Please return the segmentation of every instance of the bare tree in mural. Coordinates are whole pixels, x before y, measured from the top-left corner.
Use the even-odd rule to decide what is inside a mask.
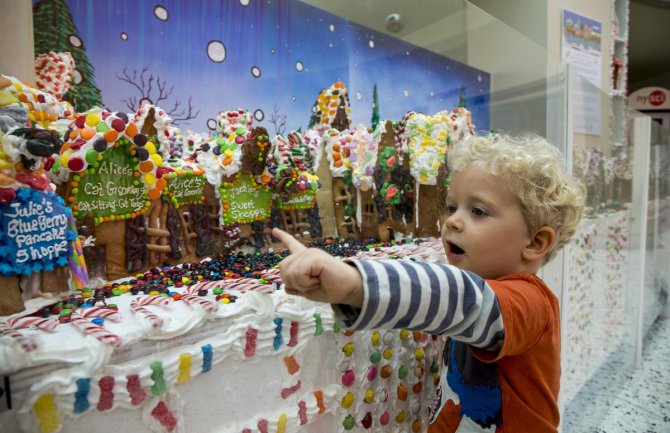
[[[287,116],[286,114],[280,114],[278,106],[274,104],[272,115],[268,121],[270,124],[274,125],[275,129],[275,135],[284,134],[286,130]]]
[[[162,101],[167,101],[170,97],[174,89],[174,85],[169,87],[166,81],[161,79],[159,75],[155,75],[151,73],[147,77],[145,76],[148,72],[148,66],[146,66],[140,71],[134,68],[131,74],[124,68],[122,74],[116,74],[118,79],[129,84],[137,89],[139,96],[131,96],[124,100],[128,109],[132,111],[138,110],[141,104],[146,101],[155,106],[160,106]],[[172,123],[177,125],[181,122],[196,118],[200,111],[194,111],[191,96],[189,98],[187,107],[181,107],[181,102],[177,99],[171,109],[164,110],[168,116],[172,119]]]

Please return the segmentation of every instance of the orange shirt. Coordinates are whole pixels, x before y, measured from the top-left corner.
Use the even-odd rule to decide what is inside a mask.
[[[560,383],[560,322],[558,300],[546,285],[537,277],[529,274],[517,274],[486,281],[495,292],[502,314],[505,334],[503,345],[498,352],[494,353],[468,347],[476,359],[496,366],[502,397],[502,425],[497,426],[496,432],[517,433],[555,433],[560,419],[557,402]],[[429,433],[446,433],[455,431],[461,421],[460,405],[448,401],[433,424],[429,426]],[[443,376],[442,386],[448,386]],[[459,346],[465,343],[453,342]]]

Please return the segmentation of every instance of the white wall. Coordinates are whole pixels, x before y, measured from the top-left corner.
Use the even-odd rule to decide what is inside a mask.
[[[34,42],[32,20],[32,2],[27,0],[0,0],[0,73],[16,77],[30,84],[35,84],[34,61]]]
[[[467,63],[474,67],[485,70],[491,74],[492,91],[491,96],[491,129],[510,132],[532,131],[544,135],[546,131],[546,71],[547,59],[546,48],[539,42],[528,37],[530,30],[526,29],[525,33],[501,20],[503,18],[510,23],[545,21],[546,17],[544,8],[514,8],[510,2],[505,2],[507,9],[496,8],[491,11],[499,14],[500,20],[474,4],[469,4],[466,9],[466,20],[468,55]],[[490,6],[488,2],[476,2],[483,6]],[[507,19],[512,15],[516,15],[514,20]],[[540,11],[542,16],[536,16]]]

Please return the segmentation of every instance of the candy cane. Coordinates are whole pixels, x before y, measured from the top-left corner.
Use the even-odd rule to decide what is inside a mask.
[[[92,308],[90,309],[83,309],[74,311],[71,316],[71,323],[84,332],[84,333],[92,336],[106,344],[116,347],[120,346],[121,342],[119,336],[109,331],[103,327],[93,323],[88,319],[92,318],[101,317],[113,321],[117,321],[121,319],[121,315],[109,309],[104,309]]]
[[[193,295],[184,295],[180,300],[187,302],[189,305],[194,304],[200,305],[205,311],[212,313],[217,311],[219,307],[219,304],[211,300],[201,297]]]
[[[102,318],[117,322],[123,318],[120,313],[114,309],[108,308],[88,308],[84,309],[79,309],[74,312],[84,318]]]
[[[271,293],[275,291],[275,284],[261,284],[257,279],[249,278],[238,278],[240,279],[229,280],[224,283],[223,288],[227,290],[233,290],[238,291],[242,293],[249,291],[255,291],[261,293]]]
[[[184,290],[183,294],[188,295],[192,295],[197,294],[199,290],[205,289],[208,290],[217,288],[221,288],[224,282],[222,281],[202,281],[198,283],[188,287]]]
[[[0,322],[0,331],[2,334],[14,339],[24,352],[30,352],[38,348],[38,345],[34,338],[30,336],[25,336],[14,329],[5,322]]]
[[[58,320],[54,319],[47,319],[38,317],[28,316],[26,317],[20,317],[7,319],[6,322],[8,326],[14,329],[19,329],[32,327],[43,330],[53,330],[59,324]]]
[[[261,277],[265,280],[279,285],[283,282],[280,275],[280,271],[277,267],[272,269],[268,269],[261,272]]]
[[[137,314],[141,313],[151,323],[152,327],[157,328],[162,326],[163,322],[162,318],[156,315],[146,308],[144,307],[147,305],[154,305],[167,306],[172,302],[172,298],[161,296],[147,296],[145,297],[137,298],[132,301],[130,305],[133,312]]]

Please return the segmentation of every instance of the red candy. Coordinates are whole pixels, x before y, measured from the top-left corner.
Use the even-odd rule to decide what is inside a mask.
[[[76,157],[75,158],[71,158],[68,162],[68,168],[73,172],[78,172],[82,171],[84,167],[84,163],[83,159]]]
[[[290,347],[295,347],[297,344],[297,338],[299,329],[299,325],[297,321],[293,321],[291,322],[290,335],[290,340],[288,344],[286,344]]]
[[[101,378],[99,382],[100,391],[100,395],[97,407],[98,411],[103,411],[111,409],[113,405],[114,395],[113,391],[115,379],[111,376],[106,376]]]
[[[367,412],[363,419],[362,418],[361,423],[365,429],[369,429],[372,425],[372,416],[370,412]]]
[[[299,409],[298,414],[299,412],[300,423],[301,425],[305,425],[308,421],[307,417],[307,413],[306,405],[305,401],[301,400],[298,404]]]
[[[245,346],[244,353],[246,357],[251,357],[255,355],[256,345],[257,336],[258,332],[257,330],[252,328],[248,328],[246,332],[246,342]]]
[[[130,397],[131,397],[131,403],[134,407],[142,403],[146,397],[146,393],[141,386],[139,376],[135,374],[127,376],[127,383],[126,387]]]
[[[16,196],[16,192],[12,189],[8,188],[0,188],[0,204],[8,204],[13,201]]]
[[[49,184],[49,180],[43,176],[38,176],[33,174],[22,172],[20,172],[15,175],[16,181],[29,185],[31,188],[42,191],[46,190]]]
[[[158,420],[161,425],[165,427],[169,431],[174,430],[177,424],[177,420],[164,402],[161,400],[151,412],[151,415]]]

